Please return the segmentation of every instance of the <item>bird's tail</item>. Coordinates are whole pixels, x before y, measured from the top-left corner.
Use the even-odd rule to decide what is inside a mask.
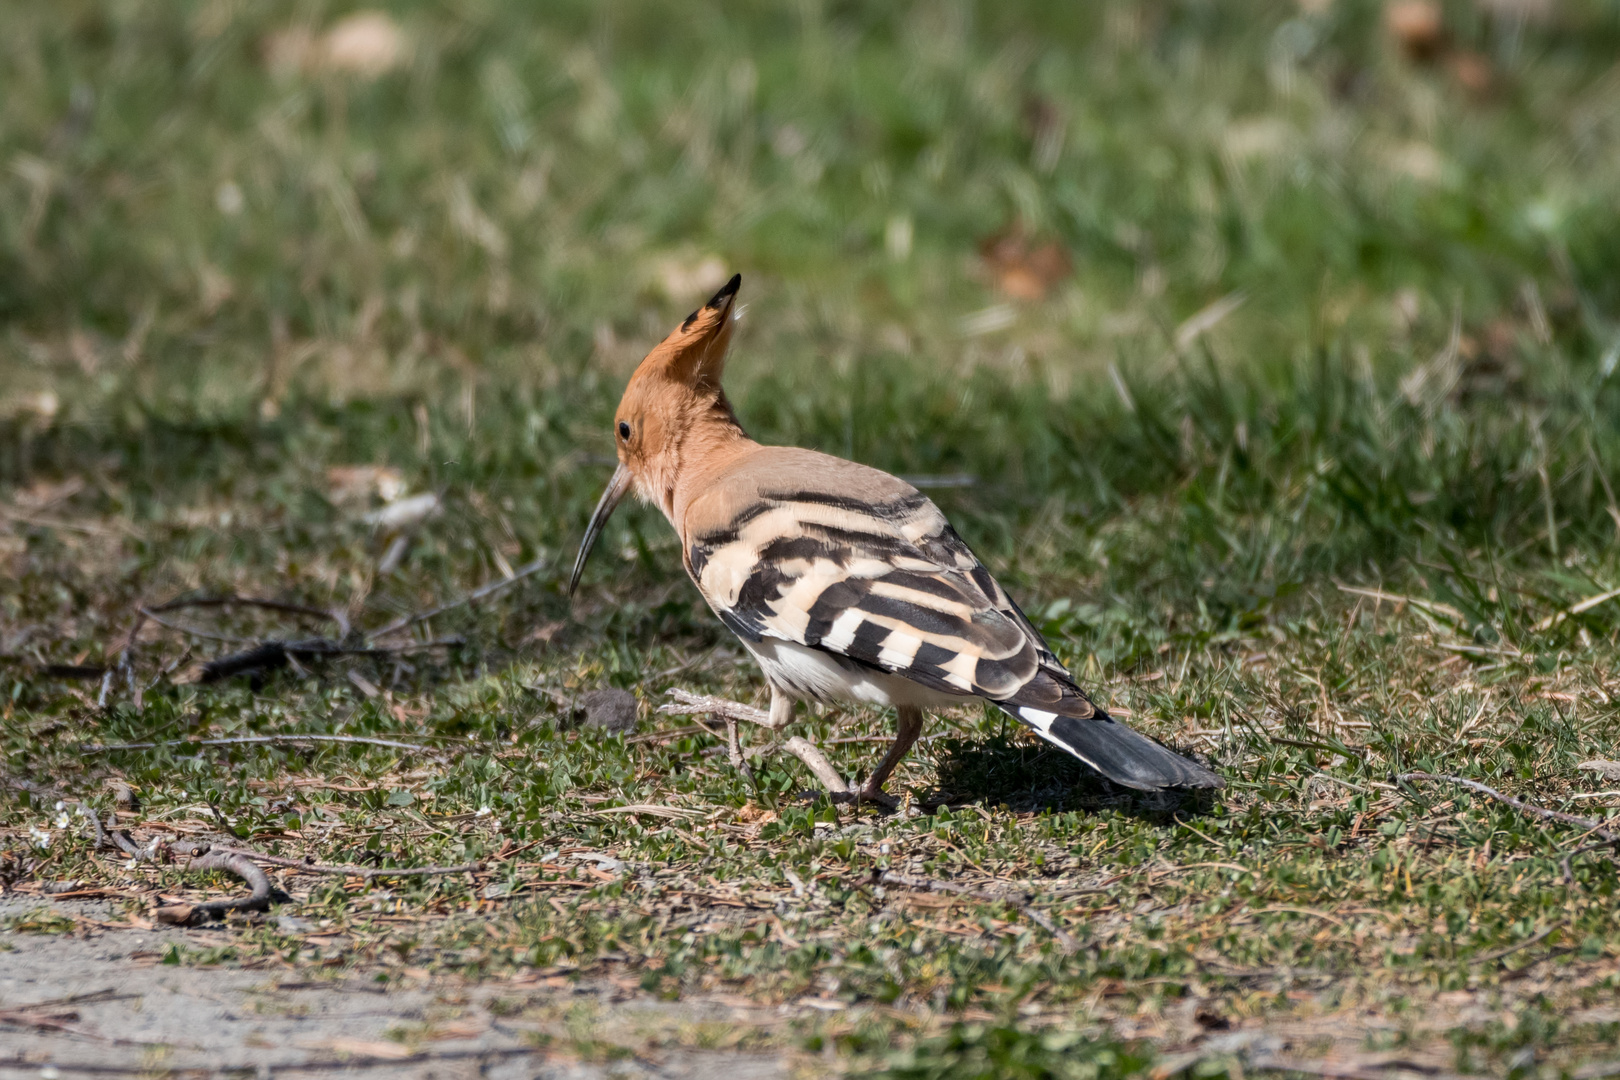
[[[1014,701],[996,702],[1002,709],[1037,732],[1045,740],[1065,750],[1119,785],[1149,791],[1170,788],[1221,788],[1225,784],[1220,776],[1127,726],[1075,691],[1073,695],[1065,692],[1046,709]]]

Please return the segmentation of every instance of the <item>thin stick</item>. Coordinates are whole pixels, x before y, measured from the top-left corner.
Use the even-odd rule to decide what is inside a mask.
[[[365,634],[365,640],[371,641],[388,636],[401,630],[459,607],[474,603],[507,588],[526,577],[545,569],[549,564],[548,557],[540,557],[514,571],[512,576],[487,583],[457,599],[419,613],[399,618],[379,629]]]
[[[801,761],[832,794],[848,794],[849,790],[847,784],[821,751],[812,743],[799,736],[792,736],[782,746]]]
[[[380,868],[349,865],[327,865],[307,862],[238,849],[213,848],[218,852],[242,856],[264,864],[311,873],[341,876],[355,876],[364,878],[387,877],[436,876],[473,872],[483,869],[481,861],[449,866],[432,866],[412,868]]]
[[[241,877],[251,887],[249,896],[210,901],[194,905],[180,904],[161,907],[154,913],[158,921],[178,925],[195,925],[239,911],[265,911],[270,905],[271,885],[267,874],[249,858],[250,854],[200,843],[190,846],[190,855],[185,869],[193,871],[223,870]]]
[[[115,827],[111,827],[108,831],[116,846],[138,863],[144,861],[150,857],[150,853],[137,846],[126,831]],[[109,819],[109,826],[116,826],[116,821],[110,814]]]
[[[425,751],[434,749],[426,746],[370,737],[304,734],[221,738],[216,739],[110,744],[82,744],[77,748],[80,753],[93,753],[142,750],[180,746],[210,746],[284,744],[311,742],[372,745],[390,748]]]
[[[1381,590],[1357,587],[1335,582],[1336,586],[1340,591],[1354,595],[1364,596],[1378,601],[1396,604],[1405,604],[1423,612],[1439,616],[1458,623],[1465,621],[1466,617],[1460,610],[1449,605],[1424,600],[1414,597],[1387,593]]]
[[[1315,1062],[1282,1058],[1268,1055],[1254,1060],[1250,1066],[1255,1072],[1276,1073],[1297,1073],[1336,1080],[1387,1080],[1390,1074],[1383,1065],[1367,1067],[1352,1063]],[[1443,1074],[1438,1080],[1443,1080],[1455,1074]]]
[[[1575,879],[1571,863],[1575,857],[1595,851],[1602,850],[1615,850],[1616,844],[1609,842],[1601,842],[1594,844],[1587,844],[1565,853],[1560,863],[1563,880],[1566,885],[1574,885]]]
[[[694,694],[678,689],[670,689],[668,693],[671,703],[660,706],[657,712],[668,715],[694,715],[709,714],[728,719],[770,727],[770,714],[763,710],[724,698]]]
[[[714,730],[700,723],[664,731],[655,731],[633,736],[624,740],[626,745],[670,740],[700,733],[715,734]]]
[[[1570,617],[1581,614],[1601,604],[1620,596],[1620,587],[1590,597],[1561,612],[1556,613],[1541,620],[1533,626],[1533,630],[1540,632],[1548,630]]]
[[[325,656],[383,656],[462,644],[464,639],[453,637],[423,642],[383,647],[347,647],[325,638],[287,642],[272,640],[256,645],[251,649],[217,658],[203,665],[197,681],[204,683],[217,681],[237,675],[254,673],[294,665],[297,658],[310,659]]]
[[[39,1005],[0,1009],[0,1023],[46,1031],[55,1031],[113,1045],[155,1047],[172,1046],[172,1043],[132,1038],[110,1037],[82,1028],[68,1021],[79,1018],[76,1010],[57,1015],[41,1014]],[[138,1073],[131,1069],[130,1075],[150,1075],[149,1070]],[[67,1066],[74,1072],[81,1071],[79,1066]]]
[[[402,1057],[376,1057],[362,1052],[338,1057],[312,1058],[297,1062],[274,1065],[273,1071],[275,1075],[326,1074],[373,1068],[384,1068],[397,1071],[403,1065],[468,1061],[483,1066],[499,1061],[546,1054],[546,1048],[539,1046],[520,1046],[444,1051],[418,1051]],[[61,1064],[62,1069],[77,1075],[144,1078],[154,1074],[150,1064],[130,1065],[87,1063]],[[216,1064],[194,1066],[162,1065],[162,1074],[171,1078],[190,1077],[207,1080],[220,1074],[220,1067]],[[106,1042],[122,1045],[172,1046],[174,1043],[159,1043],[128,1039],[113,1039],[73,1029],[75,1033]]]
[[[191,607],[210,607],[249,606],[289,614],[304,615],[334,622],[339,626],[340,636],[346,636],[350,629],[347,616],[338,609],[327,610],[299,604],[258,597],[224,596],[216,597],[179,598],[145,609],[151,612],[165,612]]]
[[[1557,924],[1545,928],[1529,938],[1514,945],[1494,950],[1471,959],[1469,963],[1486,963],[1496,961],[1514,953],[1531,947],[1548,937],[1558,928]]]
[[[230,644],[252,644],[255,639],[220,634],[168,620],[151,609],[140,607],[137,612],[144,618],[148,619],[168,629],[194,637]]]
[[[1600,836],[1610,844],[1620,844],[1620,834],[1606,828],[1594,820],[1534,805],[1504,794],[1484,784],[1457,776],[1422,772],[1402,773],[1396,777],[1397,781],[1409,781],[1416,780],[1448,782],[1470,789],[1527,814],[1566,824],[1578,826],[1593,834]]]
[[[960,895],[988,902],[1009,904],[1055,939],[1063,951],[1071,954],[1079,950],[1079,942],[1043,912],[1037,910],[1018,897],[995,893],[936,879],[921,878],[889,871],[876,873],[876,881],[881,884],[898,886],[916,891],[939,892]]]

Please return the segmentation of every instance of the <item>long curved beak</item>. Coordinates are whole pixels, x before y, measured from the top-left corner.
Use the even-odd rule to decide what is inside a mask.
[[[569,596],[573,596],[592,548],[609,517],[628,492],[632,484],[632,474],[624,464],[620,463],[613,474],[590,519],[579,549],[569,585]]]

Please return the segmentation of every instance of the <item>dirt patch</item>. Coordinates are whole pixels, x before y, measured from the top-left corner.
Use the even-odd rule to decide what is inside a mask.
[[[402,977],[383,969],[318,971],[279,966],[189,966],[174,963],[174,947],[206,948],[228,942],[229,930],[99,930],[94,924],[117,916],[105,902],[0,900],[0,920],[75,928],[67,932],[0,931],[0,1078],[46,1076],[231,1074],[310,1077],[353,1076],[356,1070],[400,1078],[475,1076],[495,1078],[703,1077],[707,1080],[760,1080],[791,1075],[790,1055],[777,1049],[783,1017],[770,1010],[708,1000],[656,1001],[620,979],[535,975],[476,983],[448,976]]]

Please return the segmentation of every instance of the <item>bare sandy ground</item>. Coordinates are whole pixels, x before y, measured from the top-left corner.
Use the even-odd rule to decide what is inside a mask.
[[[171,942],[200,947],[229,942],[230,930],[97,930],[91,923],[118,917],[104,903],[0,899],[0,921],[38,909],[77,916],[80,929],[70,935],[0,931],[0,1079],[97,1076],[315,1077],[484,1078],[503,1080],[669,1077],[709,1080],[751,1080],[816,1074],[815,1063],[760,1048],[785,1026],[780,1013],[736,1002],[693,1000],[663,1002],[609,979],[523,978],[476,983],[441,977],[380,982],[369,972],[314,973],[284,967],[180,966],[161,962]]]

